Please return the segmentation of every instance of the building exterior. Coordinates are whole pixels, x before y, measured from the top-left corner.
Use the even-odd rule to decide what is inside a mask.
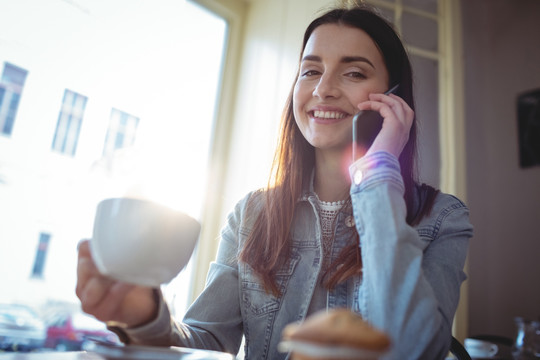
[[[25,303],[37,307],[47,303],[78,303],[75,295],[77,248],[79,240],[91,237],[94,212],[99,201],[110,196],[143,196],[186,211],[196,218],[200,218],[209,145],[213,126],[214,106],[218,86],[226,24],[222,19],[187,1],[160,0],[135,6],[129,1],[117,1],[113,7],[108,1],[44,2],[37,1],[0,3],[0,275],[0,303]],[[186,300],[189,275],[183,274],[181,291],[170,290],[170,296],[183,305]],[[203,49],[188,37],[198,25],[206,30],[199,40],[211,45]],[[186,176],[186,169],[194,171],[197,176]],[[201,55],[203,60],[185,54]]]

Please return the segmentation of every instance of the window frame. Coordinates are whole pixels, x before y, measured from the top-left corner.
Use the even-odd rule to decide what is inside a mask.
[[[216,103],[216,113],[214,121],[214,131],[209,154],[209,166],[205,198],[203,202],[202,227],[198,245],[196,249],[192,273],[191,285],[188,297],[188,304],[192,303],[203,290],[210,264],[215,259],[219,241],[219,233],[223,223],[222,215],[224,203],[222,194],[226,191],[225,182],[214,179],[226,179],[231,145],[234,113],[234,101],[236,97],[240,67],[243,30],[248,4],[240,0],[188,0],[199,5],[224,19],[227,24],[227,29],[221,78]]]
[[[426,50],[416,46],[406,45],[408,52],[413,55],[437,61],[439,66],[438,83],[438,98],[439,118],[438,118],[440,150],[439,188],[444,192],[456,195],[463,201],[467,199],[466,178],[466,167],[464,89],[464,73],[461,10],[459,1],[449,0],[437,0],[437,15],[402,4],[404,0],[395,0],[391,2],[387,0],[365,0],[373,5],[394,11],[396,28],[401,32],[401,15],[405,12],[438,21],[438,47],[437,51]],[[455,337],[462,341],[467,337],[468,310],[468,295],[467,282],[461,286],[460,300],[453,324],[453,332]],[[469,268],[466,262],[465,271]]]

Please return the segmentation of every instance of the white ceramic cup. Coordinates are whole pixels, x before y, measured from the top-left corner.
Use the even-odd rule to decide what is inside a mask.
[[[495,344],[487,341],[469,338],[465,338],[464,345],[467,351],[472,358],[487,358],[492,357],[496,355],[498,351],[498,346]]]
[[[189,261],[200,232],[200,224],[193,218],[183,213],[147,200],[130,198],[112,198],[101,201],[98,205],[95,216],[93,236],[90,242],[90,248],[93,260],[101,273],[125,282],[154,287],[170,282],[185,266]]]

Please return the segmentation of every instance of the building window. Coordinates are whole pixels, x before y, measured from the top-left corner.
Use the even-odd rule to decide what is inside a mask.
[[[52,146],[53,150],[69,155],[73,156],[75,153],[84,112],[87,101],[87,97],[66,89],[64,93],[61,110],[59,116]]]
[[[4,67],[0,84],[0,133],[7,135],[11,135],[24,83],[28,72],[25,70],[9,63],[4,63]]]
[[[36,254],[32,271],[31,277],[36,278],[43,278],[44,267],[50,239],[50,234],[46,233],[40,233],[39,241],[38,244]]]
[[[139,119],[139,118],[113,108],[111,112],[109,126],[104,146],[103,155],[110,155],[114,150],[131,146],[134,142]]]

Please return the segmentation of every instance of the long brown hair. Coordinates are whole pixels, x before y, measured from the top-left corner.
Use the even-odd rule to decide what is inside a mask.
[[[297,203],[304,189],[308,186],[315,163],[314,149],[303,136],[296,124],[293,112],[293,98],[294,84],[298,78],[297,74],[285,105],[282,117],[279,141],[276,151],[268,185],[264,192],[264,207],[257,216],[254,226],[239,255],[240,260],[250,265],[262,281],[267,291],[277,295],[280,291],[275,277],[277,272],[290,258],[291,247],[289,235]],[[366,32],[378,46],[383,56],[389,75],[389,87],[396,84],[400,85],[396,93],[414,110],[412,70],[407,54],[399,37],[391,25],[372,9],[364,5],[348,9],[341,8],[331,10],[314,20],[307,28],[304,34],[301,57],[311,33],[319,26],[325,24],[340,24],[358,28]],[[409,139],[399,158],[405,189],[404,197],[407,208],[407,223],[413,225],[429,212],[436,194],[435,189],[425,186],[427,196],[418,209],[414,209],[414,202],[416,178],[416,143],[417,127],[415,118],[410,131]],[[359,254],[359,241],[357,232],[355,241],[343,249],[335,262],[344,265],[339,267],[329,266],[337,270],[329,274],[326,285],[331,287],[353,275],[358,274],[362,267]]]

